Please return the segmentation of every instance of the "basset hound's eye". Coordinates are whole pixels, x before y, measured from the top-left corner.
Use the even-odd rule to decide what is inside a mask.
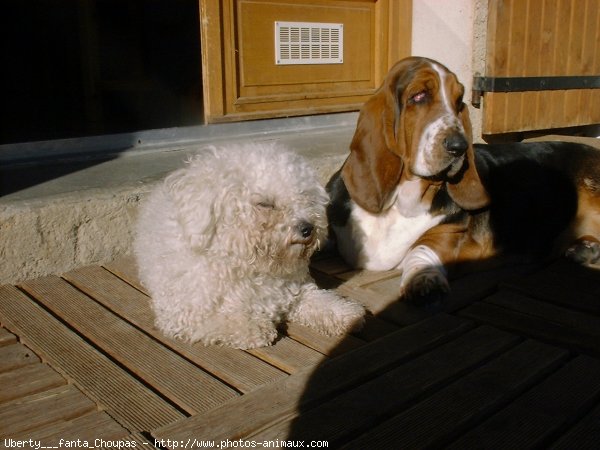
[[[429,93],[425,90],[416,93],[409,97],[409,103],[414,104],[421,104],[427,102],[429,98]]]

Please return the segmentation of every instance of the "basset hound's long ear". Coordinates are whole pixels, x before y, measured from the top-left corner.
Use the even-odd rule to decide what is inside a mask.
[[[342,169],[342,176],[351,198],[364,209],[372,213],[379,213],[386,207],[399,181],[403,166],[403,162],[399,155],[392,151],[396,146],[395,128],[399,112],[397,102],[392,92],[384,84],[364,105],[360,112],[355,133],[350,146],[351,153],[345,162]]]
[[[463,110],[458,114],[462,122],[466,137],[469,142],[469,146],[467,150],[465,163],[459,177],[455,180],[447,182],[448,192],[451,198],[462,208],[466,210],[475,210],[480,209],[488,205],[490,201],[489,195],[482,183],[476,168],[472,138],[472,128],[467,105],[463,105]]]

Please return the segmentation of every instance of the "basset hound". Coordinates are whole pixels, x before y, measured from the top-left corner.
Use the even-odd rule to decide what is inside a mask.
[[[472,144],[472,132],[467,108],[463,101],[464,88],[455,75],[439,62],[419,57],[411,57],[400,61],[390,70],[381,86],[361,109],[348,158],[328,184],[331,201],[328,211],[329,219],[340,254],[351,266],[373,270],[399,269],[403,271],[399,296],[425,301],[440,297],[448,291],[447,276],[508,261],[547,257],[567,250],[568,256],[586,263],[600,260],[600,151],[582,144],[562,142],[544,142],[492,145]]]

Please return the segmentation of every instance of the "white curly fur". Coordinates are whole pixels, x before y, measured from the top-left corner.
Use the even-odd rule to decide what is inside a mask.
[[[151,295],[158,328],[168,336],[211,344],[221,344],[243,349],[269,345],[277,336],[276,325],[288,320],[309,326],[325,334],[342,334],[362,325],[364,313],[362,305],[317,287],[309,274],[308,260],[326,234],[325,207],[329,199],[313,171],[301,157],[275,144],[257,143],[214,147],[202,151],[187,162],[187,166],[170,174],[148,197],[141,207],[134,247],[141,279]]]

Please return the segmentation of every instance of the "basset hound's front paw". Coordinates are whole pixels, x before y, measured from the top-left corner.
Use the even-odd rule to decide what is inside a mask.
[[[405,258],[399,268],[402,270],[402,277],[400,289],[401,299],[408,300],[415,304],[422,305],[439,303],[450,290],[449,284],[446,275],[446,271],[438,255],[430,247],[423,245],[418,245],[410,250]]]
[[[407,300],[417,305],[426,305],[440,303],[443,299],[450,291],[449,283],[444,273],[437,267],[424,267],[419,270],[415,270],[403,277],[401,284],[400,291],[401,299]]]
[[[600,262],[600,243],[594,238],[590,237],[590,238],[585,237],[580,239],[566,250],[565,256],[572,261],[583,265],[590,264],[595,264]]]

